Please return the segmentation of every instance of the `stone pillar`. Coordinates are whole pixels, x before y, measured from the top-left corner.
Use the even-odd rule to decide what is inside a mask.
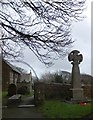
[[[35,82],[34,85],[34,101],[36,106],[43,104],[45,99],[45,83],[41,82]]]
[[[80,74],[79,65],[81,61],[82,63],[83,58],[82,54],[78,54],[81,53],[77,50],[73,50],[68,56],[68,60],[73,62],[70,63],[73,65],[72,68],[72,80],[71,78],[72,82],[72,89],[71,87],[72,92],[72,96],[73,96],[72,100],[79,101],[83,99],[83,89],[81,87]]]
[[[30,83],[29,86],[29,91],[31,94],[32,90],[32,74],[30,69],[29,78]]]

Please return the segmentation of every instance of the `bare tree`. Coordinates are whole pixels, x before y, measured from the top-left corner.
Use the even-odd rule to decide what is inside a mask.
[[[55,82],[55,73],[53,73],[47,72],[49,73],[45,73],[41,75],[40,80],[41,81],[46,83],[50,83]]]
[[[60,57],[64,57],[68,51],[69,47],[73,42],[72,38],[71,37],[71,24],[73,20],[77,21],[82,19],[82,13],[84,9],[85,0],[32,0],[1,0],[0,3],[0,26],[1,30],[0,47],[5,58],[6,56],[10,58],[11,56],[16,58],[17,57],[22,53],[23,48],[27,46],[38,58],[40,61],[46,64],[50,64],[52,60],[53,59],[57,59]]]

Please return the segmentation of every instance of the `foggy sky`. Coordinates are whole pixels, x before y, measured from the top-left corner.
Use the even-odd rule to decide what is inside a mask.
[[[75,39],[75,41],[72,48],[69,50],[71,51],[75,49],[79,50],[80,52],[83,56],[83,62],[79,64],[80,68],[80,72],[82,73],[91,74],[91,1],[87,0],[87,11],[86,9],[84,13],[86,16],[86,18],[82,21],[77,22],[72,24],[72,37],[74,41]],[[47,72],[53,72],[62,70],[66,71],[71,72],[72,66],[70,62],[68,60],[68,56],[67,56],[62,60],[60,59],[54,62],[56,63],[51,67],[47,68],[44,64],[40,62],[37,58],[29,49],[25,49],[24,52],[24,58],[23,60],[30,64],[33,68],[35,71],[38,77],[39,77],[43,74]],[[21,65],[21,67],[25,69],[29,72],[30,70],[30,68],[25,65]],[[32,70],[32,74],[34,77],[34,74]],[[20,67],[20,64],[19,65]]]

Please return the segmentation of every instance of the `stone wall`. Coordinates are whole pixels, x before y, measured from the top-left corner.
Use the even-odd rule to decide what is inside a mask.
[[[35,105],[39,105],[43,103],[45,99],[59,99],[59,98],[63,99],[67,99],[71,98],[71,92],[70,88],[71,86],[70,85],[66,85],[58,84],[59,83],[55,84],[48,84],[41,82],[38,82],[34,83],[34,97]]]
[[[71,89],[70,91],[71,85],[64,85],[59,83],[55,83],[53,84],[45,84],[45,98],[47,99],[54,98],[58,98],[67,99],[71,98]]]
[[[34,85],[34,94],[35,102],[37,105],[42,103],[45,99],[58,99],[59,98],[64,99],[68,99],[68,101],[71,97],[72,99],[72,94],[71,89],[70,91],[71,85],[70,84],[66,85],[61,84],[57,83],[45,84],[47,83],[40,82],[36,82]],[[93,94],[92,90],[93,86],[83,86],[84,92],[84,97],[91,98],[92,97],[93,99]]]
[[[84,86],[82,87],[84,91],[84,97],[91,98],[93,98],[93,85],[86,85],[88,86]]]

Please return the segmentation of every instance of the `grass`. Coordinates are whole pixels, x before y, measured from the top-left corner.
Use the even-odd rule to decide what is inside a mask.
[[[91,114],[91,104],[84,106],[79,105],[81,104],[71,104],[63,102],[62,102],[59,100],[48,100],[50,101],[45,101],[45,103],[39,108],[42,113],[43,113],[45,117],[50,118],[80,118],[84,116],[89,114],[90,112]]]
[[[2,104],[3,106],[7,104],[8,96],[7,97],[8,92],[7,91],[3,91],[2,94]]]
[[[7,96],[8,92],[7,91],[3,91],[2,94],[2,98],[8,97]]]

